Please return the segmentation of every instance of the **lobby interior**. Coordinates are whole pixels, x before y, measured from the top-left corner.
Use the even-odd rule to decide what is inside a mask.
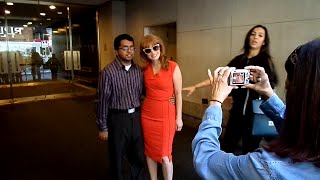
[[[99,45],[97,21],[97,15],[98,5],[107,1],[83,1],[61,1],[57,2],[33,1],[13,1],[13,5],[6,5],[7,1],[0,1],[1,12],[5,12],[0,18],[1,68],[0,81],[0,131],[1,141],[0,160],[4,166],[0,171],[0,179],[30,179],[34,180],[41,179],[109,179],[110,175],[107,145],[97,140],[97,129],[95,123],[95,102],[96,89],[100,66],[99,59]],[[196,128],[190,119],[190,125],[185,127],[184,131],[176,136],[174,145],[175,167],[175,179],[199,179],[193,168],[191,157],[191,147],[189,143],[196,132]],[[31,57],[34,50],[41,56],[40,76],[33,74],[32,70],[33,66]],[[47,63],[54,54],[60,63],[56,79],[54,79],[50,67],[47,67]],[[168,25],[161,25],[157,28],[152,26],[148,27],[149,31],[157,29],[170,29],[174,34],[175,23],[168,23]],[[71,53],[73,57],[67,56],[71,51],[80,53],[80,59],[77,54]],[[163,179],[160,174],[158,179]]]
[[[0,138],[1,136],[0,160],[4,166],[0,171],[0,179],[108,179],[107,146],[96,141],[97,131],[95,124],[95,97],[99,71],[114,59],[113,40],[118,34],[127,33],[133,36],[137,47],[141,38],[147,34],[155,34],[163,38],[169,50],[168,57],[178,63],[181,69],[183,78],[183,86],[193,85],[207,78],[207,68],[213,69],[226,64],[241,51],[245,34],[255,24],[262,24],[269,28],[271,43],[271,52],[279,78],[279,84],[275,89],[279,96],[284,99],[285,72],[284,63],[289,53],[298,45],[320,37],[320,5],[317,0],[246,1],[236,0],[205,0],[201,1],[187,0],[164,0],[160,1],[134,0],[12,0],[13,5],[8,5],[9,0],[0,0]],[[183,131],[177,134],[174,144],[174,179],[199,179],[192,166],[191,143],[208,103],[210,88],[202,88],[190,96],[183,95],[183,119],[186,125]],[[31,54],[34,50],[41,56],[40,77],[33,75]],[[46,64],[54,53],[59,62],[59,67],[56,80],[53,78],[52,71]],[[233,100],[229,98],[223,105],[225,127]],[[136,52],[136,60],[140,54]]]

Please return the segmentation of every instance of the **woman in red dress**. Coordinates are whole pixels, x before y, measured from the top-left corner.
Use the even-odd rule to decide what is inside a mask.
[[[167,59],[165,47],[162,40],[158,37],[153,35],[146,35],[142,40],[140,44],[140,55],[144,71],[144,80],[146,91],[146,95],[142,107],[142,125],[145,148],[145,154],[147,158],[147,163],[151,180],[157,180],[157,163],[161,163],[164,179],[171,180],[173,176],[172,147],[175,131],[181,131],[183,125],[182,118],[182,97],[181,93],[182,89],[182,78],[180,69],[176,63]],[[175,104],[170,103],[169,100],[174,94],[175,98]]]

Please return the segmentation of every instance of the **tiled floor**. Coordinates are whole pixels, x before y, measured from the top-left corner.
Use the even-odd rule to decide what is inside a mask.
[[[1,106],[0,107],[0,140],[1,144],[0,153],[0,163],[1,161],[0,176],[0,180],[71,180],[75,179],[80,180],[105,180],[109,179],[109,164],[107,156],[107,145],[99,143],[96,138],[97,132],[95,122],[95,109],[94,96],[87,96],[68,99],[59,99]],[[193,167],[191,149],[191,142],[197,130],[197,125],[192,125],[195,119],[188,119],[186,115],[184,129],[176,135],[173,148],[174,179],[179,180],[194,180],[199,179]]]
[[[0,105],[5,105],[15,103],[19,103],[32,102],[42,100],[66,98],[77,96],[91,96],[96,94],[96,89],[86,86],[84,86],[78,83],[73,83],[67,80],[62,81],[52,81],[32,82],[16,84],[13,84],[12,87],[9,85],[0,85]]]

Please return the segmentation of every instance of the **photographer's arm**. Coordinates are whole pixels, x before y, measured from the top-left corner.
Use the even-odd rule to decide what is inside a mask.
[[[222,102],[227,98],[232,89],[238,88],[235,86],[228,86],[227,79],[230,73],[231,69],[227,67],[221,67],[216,69],[212,75],[209,70],[208,74],[211,81],[212,91],[211,98],[214,100],[210,102],[210,105],[207,109],[202,119],[202,122],[197,133],[192,142],[193,163],[196,171],[202,179],[236,179],[238,174],[242,174],[244,178],[242,179],[247,179],[245,174],[250,174],[251,179],[258,179],[258,177],[254,170],[241,168],[241,165],[250,163],[249,158],[243,157],[237,157],[230,153],[226,153],[220,150],[220,146],[219,137],[222,131],[221,124],[223,115],[221,107]]]
[[[268,117],[273,121],[276,128],[278,132],[280,132],[282,123],[284,119],[286,107],[282,100],[274,93],[274,94],[262,103],[261,102],[260,108],[264,113],[264,114]]]
[[[188,92],[187,96],[190,96],[196,89],[208,86],[210,85],[210,80],[209,79],[205,80],[192,86],[186,87],[181,89],[184,91],[187,91]]]

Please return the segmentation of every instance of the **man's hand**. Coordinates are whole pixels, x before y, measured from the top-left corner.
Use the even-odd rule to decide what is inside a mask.
[[[174,94],[169,98],[169,102],[174,105],[175,105],[175,99],[176,101],[175,96]]]
[[[98,139],[103,142],[106,142],[108,139],[108,131],[100,131],[98,135]]]

